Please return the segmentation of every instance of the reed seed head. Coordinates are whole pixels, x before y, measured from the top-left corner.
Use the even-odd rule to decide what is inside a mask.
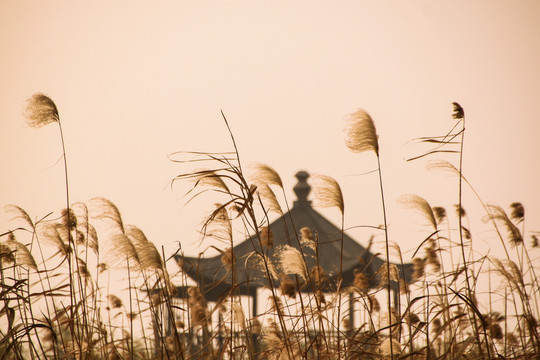
[[[518,223],[518,224],[524,220],[524,218],[525,212],[523,204],[519,202],[515,202],[510,205],[511,209],[511,219]]]
[[[264,209],[269,212],[273,212],[282,215],[283,213],[282,209],[273,190],[266,184],[258,184],[257,189],[258,195],[260,198],[261,203]]]
[[[337,181],[331,177],[324,175],[316,174],[312,176],[312,181],[314,192],[314,196],[316,205],[324,208],[327,207],[337,207],[340,211],[343,216],[344,212],[344,201],[341,189]]]
[[[290,298],[295,298],[296,296],[296,288],[294,283],[288,276],[284,275],[280,276],[281,280],[280,285],[280,289],[282,294],[287,296]]]
[[[463,119],[464,117],[464,109],[461,107],[459,103],[455,102],[452,103],[453,107],[453,112],[452,117],[455,119]]]
[[[314,236],[311,230],[307,227],[303,227],[300,231],[301,234],[300,239],[300,243],[302,246],[307,247],[315,251],[316,249],[316,244],[314,240]]]
[[[202,326],[206,325],[207,313],[205,308],[197,304],[191,307],[190,308],[191,318],[191,322],[192,326]]]
[[[354,279],[353,284],[356,288],[362,292],[366,292],[369,288],[369,280],[366,274],[362,272],[357,269],[355,269],[354,274]]]
[[[434,239],[430,239],[428,242],[428,246],[425,248],[426,258],[426,263],[430,265],[431,265],[432,268],[434,272],[440,272],[441,268],[441,264],[439,258],[437,254],[437,248],[436,243]]]
[[[302,277],[304,281],[307,279],[307,269],[299,250],[293,247],[288,245],[284,245],[277,250],[279,250],[277,254],[281,268],[285,274],[294,274]]]
[[[531,245],[534,249],[535,248],[539,247],[539,240],[537,235],[531,235],[532,241]]]
[[[380,309],[380,304],[375,295],[372,294],[368,296],[368,298],[370,305],[370,312],[379,312],[381,308]]]
[[[40,128],[53,122],[59,122],[59,114],[56,106],[52,99],[45,95],[41,93],[36,93],[30,98],[26,101],[26,107],[24,111],[24,116],[26,117],[28,126],[36,128]]]
[[[107,296],[108,302],[109,300],[109,305],[113,308],[120,308],[123,306],[123,302],[122,301],[118,296],[111,294]]]
[[[283,188],[283,184],[281,179],[279,175],[276,170],[269,166],[265,164],[259,163],[254,163],[249,166],[253,171],[250,177],[251,180],[258,183],[264,183],[270,185],[276,185]]]
[[[431,226],[435,229],[437,228],[437,222],[432,208],[426,200],[421,197],[417,195],[412,194],[408,194],[400,197],[398,200],[401,204],[412,209],[419,211],[422,216],[426,219]]]
[[[425,264],[425,260],[417,257],[412,259],[413,267],[413,272],[412,277],[414,281],[418,281],[420,279],[424,276]]]
[[[32,255],[26,246],[18,241],[10,239],[2,243],[3,247],[2,253],[5,254],[2,258],[4,260],[12,260],[17,266],[21,266],[29,268],[37,271],[37,265]],[[10,237],[13,235],[10,233]]]
[[[441,207],[433,207],[433,213],[434,213],[437,220],[437,222],[439,225],[443,222],[447,215],[446,210],[445,208]]]
[[[221,261],[224,266],[229,270],[233,268],[234,260],[235,260],[235,256],[234,252],[232,248],[227,248],[223,253],[221,257]]]
[[[414,325],[419,323],[420,321],[419,316],[414,313],[409,312],[408,314],[407,312],[406,320],[408,324]]]
[[[260,228],[260,237],[262,246],[268,248],[273,247],[273,234],[269,227],[265,226]]]
[[[260,322],[257,318],[252,318],[250,321],[250,329],[252,334],[258,335],[261,333],[262,327],[261,323]]]
[[[312,268],[310,272],[311,277],[315,283],[315,284],[319,285],[323,283],[327,278],[326,279],[326,274],[324,270],[321,266],[317,265],[313,267]]]
[[[517,227],[512,221],[501,207],[497,206],[489,205],[488,208],[490,212],[490,216],[491,218],[499,221],[503,224],[507,231],[508,240],[511,246],[514,247],[519,245],[523,243],[523,238],[520,231]]]
[[[378,134],[377,136],[375,125],[370,115],[364,109],[360,109],[348,116],[345,121],[345,141],[346,145],[352,152],[359,153],[373,150],[377,156],[379,152],[378,139]]]

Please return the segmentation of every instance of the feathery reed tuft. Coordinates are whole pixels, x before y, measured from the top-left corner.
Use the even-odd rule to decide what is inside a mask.
[[[26,117],[28,126],[36,128],[40,128],[53,122],[59,122],[59,114],[57,108],[55,104],[51,98],[41,93],[35,93],[32,97],[28,99],[26,103],[26,107],[24,111],[24,116]]]
[[[436,241],[432,238],[428,240],[428,245],[425,249],[426,257],[426,263],[431,266],[434,272],[440,272],[441,268],[441,264],[439,258],[437,254],[437,248]]]
[[[258,184],[257,187],[257,191],[264,209],[269,212],[273,212],[282,215],[283,213],[282,209],[278,201],[276,196],[270,187],[266,184]]]
[[[421,197],[417,195],[411,194],[403,195],[397,200],[402,204],[408,207],[419,211],[420,213],[429,223],[435,230],[437,227],[437,222],[432,208],[426,200]]]
[[[288,274],[294,274],[300,276],[305,280],[307,279],[307,271],[305,263],[298,249],[295,248],[288,245],[284,245],[279,248],[277,253],[280,265],[283,273]]]
[[[412,259],[413,267],[413,272],[412,277],[414,281],[418,281],[420,279],[424,276],[425,264],[425,260],[417,257]]]
[[[453,107],[453,112],[452,117],[455,119],[463,119],[464,117],[464,109],[456,102],[454,102],[452,103]]]
[[[273,234],[269,227],[265,226],[260,228],[260,237],[262,246],[268,248],[273,247]]]
[[[257,183],[257,185],[261,184],[276,185],[283,189],[283,184],[281,179],[279,175],[276,170],[269,166],[265,164],[259,163],[254,163],[249,165],[252,171],[251,177],[249,176],[250,180]]]
[[[29,229],[33,229],[35,227],[34,226],[33,222],[28,214],[25,210],[18,206],[9,204],[5,206],[5,211],[9,213],[14,213],[14,215],[11,219],[11,220],[20,219],[27,225],[28,225]]]
[[[281,279],[280,284],[280,289],[282,294],[287,296],[290,298],[295,298],[296,296],[296,288],[294,283],[287,275],[281,274],[280,279]]]
[[[369,288],[369,281],[367,275],[355,268],[354,273],[354,277],[353,284],[356,288],[362,292],[366,292]]]
[[[160,255],[157,249],[153,243],[148,240],[142,230],[135,226],[131,225],[127,225],[125,231],[126,229],[126,235],[132,243],[134,247],[143,270],[154,270],[161,271],[163,266],[162,260]]]
[[[493,219],[500,221],[503,224],[507,231],[508,236],[508,240],[511,246],[514,247],[518,245],[523,243],[523,238],[520,231],[517,227],[511,220],[503,209],[499,206],[489,205],[488,208],[490,213],[489,216]],[[484,221],[488,221],[485,218]]]
[[[21,266],[37,270],[37,265],[32,255],[26,246],[19,242],[13,239],[10,239],[1,243],[4,247],[3,253],[7,255],[6,257],[2,257],[3,260],[12,260],[17,266]],[[9,254],[7,252],[9,248]]]
[[[123,302],[122,301],[118,296],[111,294],[107,296],[107,298],[109,302],[109,306],[110,306],[113,308],[120,308],[123,306]]]
[[[519,202],[515,202],[510,205],[511,209],[511,219],[517,222],[518,224],[524,220],[525,212],[523,204]]]
[[[109,200],[105,198],[100,197],[96,197],[89,200],[88,204],[89,210],[89,216],[94,219],[98,219],[103,220],[110,222],[117,227],[119,231],[124,232],[124,228],[122,218],[118,209],[114,203]]]
[[[230,218],[227,212],[226,207],[220,204],[215,204],[216,209],[205,219],[203,227],[203,236],[211,237],[217,240],[224,242],[228,244],[231,240],[233,235],[232,232],[232,226]]]
[[[439,225],[443,222],[447,215],[446,210],[445,208],[441,207],[433,207],[432,209],[437,221],[437,225],[438,223]]]
[[[378,138],[373,120],[365,110],[359,108],[355,113],[351,114],[346,118],[345,129],[345,138],[346,146],[352,151],[358,153],[372,150],[378,155],[379,151],[378,142]]]
[[[321,266],[317,265],[313,267],[312,268],[310,272],[311,278],[315,283],[318,287],[319,286],[325,282],[327,278],[324,270]]]
[[[222,253],[221,260],[222,264],[229,270],[233,268],[234,261],[235,259],[235,255],[233,249],[229,247]]]
[[[314,195],[315,201],[317,206],[324,207],[337,207],[343,215],[344,211],[344,201],[341,189],[337,181],[331,177],[324,175],[316,174],[312,176],[312,183],[314,191]]]

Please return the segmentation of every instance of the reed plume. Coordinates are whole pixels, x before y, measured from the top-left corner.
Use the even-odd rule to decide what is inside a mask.
[[[260,237],[262,246],[268,248],[273,247],[273,234],[269,227],[265,226],[260,228]]]
[[[447,215],[446,210],[445,208],[441,207],[433,207],[432,209],[437,221],[438,226],[439,225],[443,222]]]
[[[53,122],[59,122],[59,115],[58,110],[55,104],[52,99],[45,95],[41,93],[37,93],[27,100],[26,105],[24,112],[24,116],[26,117],[28,126],[38,128],[45,126]]]
[[[283,211],[279,203],[275,194],[272,190],[268,185],[264,183],[257,185],[257,192],[263,207],[266,211],[271,212],[277,213],[278,215],[282,215]]]
[[[299,250],[295,248],[288,245],[284,245],[278,249],[277,256],[279,260],[280,266],[284,274],[292,274],[297,275],[301,277],[305,280],[307,279],[307,271],[305,263]]]
[[[120,212],[116,205],[109,200],[105,198],[101,197],[96,197],[89,200],[88,202],[89,218],[94,219],[104,220],[111,223],[113,227],[116,227],[120,232],[124,233],[124,226]]]
[[[489,205],[488,208],[490,212],[489,215],[491,218],[499,221],[503,224],[507,231],[508,240],[511,246],[514,247],[518,245],[523,243],[523,238],[520,231],[517,227],[511,220],[503,209],[499,206]]]
[[[265,164],[259,163],[254,163],[249,166],[252,172],[248,178],[253,182],[258,185],[262,184],[275,185],[283,189],[283,184],[281,179],[279,175],[276,170],[269,166]]]
[[[147,239],[145,235],[142,230],[135,226],[131,225],[127,225],[125,229],[126,235],[133,245],[135,249],[138,258],[142,269],[145,270],[152,270],[161,271],[163,267],[163,263],[160,255],[157,249],[153,243]]]
[[[337,181],[331,177],[324,175],[316,174],[312,176],[312,182],[314,193],[314,198],[317,206],[324,207],[337,207],[343,215],[344,211],[344,201],[341,189]]]
[[[359,109],[354,113],[350,115],[346,118],[345,131],[345,138],[346,146],[352,151],[356,153],[373,150],[378,157],[379,152],[378,139],[375,126],[373,121],[369,114],[364,109]]]
[[[2,245],[2,257],[1,257],[3,261],[13,261],[15,265],[24,267],[38,271],[37,265],[32,255],[28,249],[25,245],[15,240],[11,235],[10,238],[6,241],[1,242],[0,245]]]
[[[428,222],[435,230],[437,227],[437,221],[434,213],[432,208],[426,200],[421,197],[417,195],[411,194],[406,194],[408,195],[403,195],[397,200],[402,204],[408,207],[419,211],[419,212]]]
[[[9,204],[10,205],[6,205],[4,209],[8,213],[12,213],[14,214],[12,218],[9,220],[13,221],[17,219],[18,219],[22,220],[24,224],[28,226],[28,229],[32,229],[34,228],[34,224],[27,212],[25,210],[18,206]]]

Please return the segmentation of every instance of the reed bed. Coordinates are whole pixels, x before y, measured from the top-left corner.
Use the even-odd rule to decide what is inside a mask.
[[[404,249],[389,240],[378,139],[375,124],[367,112],[359,110],[346,119],[346,146],[354,152],[373,152],[378,169],[384,226],[374,227],[385,261],[374,280],[356,270],[353,283],[344,283],[341,271],[335,277],[325,273],[321,266],[308,266],[320,258],[318,234],[307,228],[288,228],[292,243],[275,248],[270,220],[287,213],[287,200],[280,175],[268,165],[256,164],[244,170],[227,119],[223,116],[235,149],[227,153],[177,152],[170,159],[183,169],[202,164],[206,169],[184,171],[171,182],[190,183],[189,200],[210,192],[213,201],[201,227],[201,246],[218,252],[231,284],[218,301],[208,302],[200,288],[183,272],[168,274],[166,263],[169,259],[135,226],[125,224],[119,209],[109,199],[95,198],[85,202],[70,203],[66,160],[66,208],[34,221],[26,211],[12,204],[5,209],[13,215],[12,229],[0,234],[0,359],[393,359],[539,359],[538,233],[525,231],[525,208],[516,201],[506,209],[478,200],[484,211],[476,217],[491,225],[493,240],[504,248],[504,258],[491,257],[477,249],[470,216],[464,209],[462,195],[464,186],[476,193],[463,174],[465,115],[460,105],[454,102],[453,128],[441,136],[419,138],[414,141],[431,147],[408,160],[412,161],[443,154],[454,158],[431,161],[430,168],[456,174],[458,194],[455,210],[434,206],[418,195],[404,195],[399,201],[426,220],[428,235],[419,239],[413,249]],[[313,180],[315,205],[338,208],[342,222],[347,210],[338,182],[328,176],[319,175]],[[29,99],[27,117],[33,128],[61,123],[54,101],[40,93]],[[241,294],[238,270],[249,263],[264,275],[259,297],[267,297],[256,315],[251,313],[252,299]],[[234,250],[235,245],[251,237],[257,240],[248,256],[238,257]],[[413,280],[408,282],[391,259],[414,265]],[[399,293],[393,298],[391,284],[399,284]],[[179,288],[189,289],[185,294],[177,294]],[[277,256],[269,257],[270,247]]]

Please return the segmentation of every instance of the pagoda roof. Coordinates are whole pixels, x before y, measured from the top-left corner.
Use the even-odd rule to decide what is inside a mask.
[[[301,250],[308,272],[317,265],[323,269],[327,279],[324,291],[334,291],[339,280],[340,266],[342,270],[341,288],[352,285],[356,272],[361,271],[367,276],[370,287],[375,287],[378,281],[376,274],[385,261],[361,245],[329,221],[313,208],[308,198],[311,188],[307,181],[309,174],[303,170],[296,174],[298,182],[294,188],[297,198],[291,209],[269,225],[269,229],[273,236],[273,247],[262,247],[258,235],[252,236],[232,248],[236,258],[235,263],[234,281],[240,294],[253,295],[257,288],[270,286],[260,261],[261,257],[255,254],[264,254],[276,265],[279,261],[279,254],[287,245]],[[180,267],[194,280],[205,294],[208,301],[216,300],[228,293],[233,282],[233,270],[222,263],[221,255],[208,258],[199,258],[176,255],[175,258]],[[301,245],[301,228],[309,228],[318,247]],[[396,264],[406,282],[411,282],[412,264]],[[313,291],[312,287],[299,276],[300,281],[304,282],[301,291]],[[184,297],[186,289],[180,288],[180,296]],[[280,282],[272,278],[272,285],[276,286]],[[343,238],[343,251],[340,247]],[[394,282],[393,287],[398,287]]]

